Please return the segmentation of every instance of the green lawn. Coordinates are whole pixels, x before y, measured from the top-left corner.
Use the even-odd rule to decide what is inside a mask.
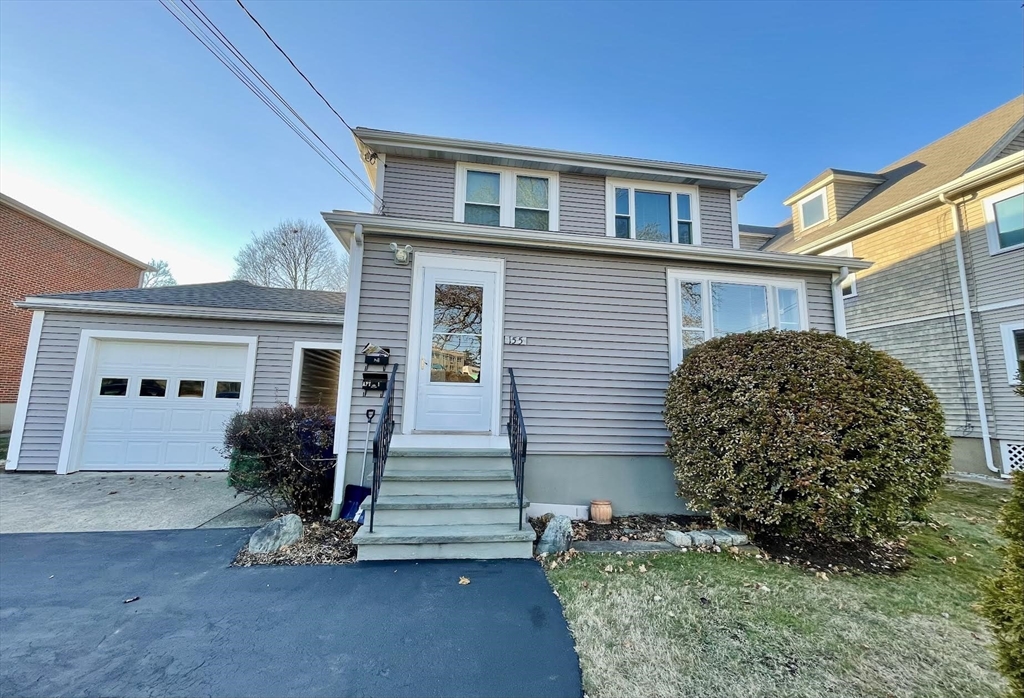
[[[1009,492],[977,484],[949,483],[932,509],[936,526],[909,526],[906,534],[915,559],[912,568],[898,577],[831,576],[826,580],[804,571],[751,557],[695,553],[633,556],[585,555],[559,564],[547,574],[562,602],[580,654],[586,692],[591,698],[640,696],[827,696],[831,698],[862,696],[998,696],[1007,687],[996,671],[985,624],[971,607],[979,600],[977,585],[999,565],[998,539],[993,529],[999,507]]]
[[[10,438],[10,432],[0,432],[0,460],[6,459],[7,455]]]

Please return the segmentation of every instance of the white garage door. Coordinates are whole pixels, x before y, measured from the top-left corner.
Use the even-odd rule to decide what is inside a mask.
[[[222,446],[224,422],[241,407],[248,346],[237,345],[105,340],[97,343],[78,461],[79,468],[86,470],[196,470],[224,469],[227,463],[218,450]]]

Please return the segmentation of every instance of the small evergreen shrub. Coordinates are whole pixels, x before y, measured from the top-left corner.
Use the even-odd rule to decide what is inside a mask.
[[[675,465],[678,495],[688,500],[692,508],[709,511],[717,521],[738,520],[754,530],[785,536],[815,535],[840,540],[873,539],[894,536],[900,521],[921,516],[951,465],[951,441],[945,432],[943,412],[937,399],[920,377],[887,354],[830,333],[771,331],[717,337],[696,347],[673,372],[666,395],[664,416],[670,435],[666,453]]]
[[[999,669],[1008,680],[1013,690],[1013,695],[1024,695],[1024,471],[1017,471],[1013,477],[1013,488],[1010,501],[1002,508],[998,532],[1008,540],[1003,550],[1003,567],[1000,573],[985,586],[982,612],[990,622],[996,639]]]
[[[282,502],[303,519],[318,519],[329,513],[332,501],[335,457],[332,453],[335,421],[333,414],[322,407],[295,408],[286,403],[273,408],[259,408],[235,414],[227,424],[225,432],[225,452],[230,458],[228,483],[239,493],[260,498],[273,504]]]

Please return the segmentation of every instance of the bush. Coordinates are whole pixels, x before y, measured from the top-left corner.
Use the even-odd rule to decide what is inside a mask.
[[[985,585],[982,612],[991,623],[996,639],[999,668],[1009,681],[1015,695],[1024,695],[1024,471],[1018,471],[1013,476],[1013,490],[1009,502],[1002,508],[998,530],[1008,541],[1003,550],[1003,567],[999,575]]]
[[[323,407],[295,408],[285,403],[273,408],[257,409],[235,414],[227,424],[225,434],[225,454],[230,456],[228,483],[239,493],[257,497],[274,504],[282,502],[304,519],[321,518],[329,512],[332,502],[335,458],[333,454],[334,416]]]
[[[738,520],[754,530],[788,537],[812,534],[840,540],[891,537],[897,532],[899,522],[922,515],[951,465],[951,441],[945,433],[943,412],[934,394],[919,377],[895,359],[866,345],[826,333],[772,331],[718,337],[694,348],[671,376],[664,414],[671,437],[666,452],[674,464],[679,493],[694,508],[709,511],[717,521]]]

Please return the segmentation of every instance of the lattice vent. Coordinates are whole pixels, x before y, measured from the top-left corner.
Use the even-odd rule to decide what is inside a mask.
[[[1000,441],[1000,447],[1004,469],[1005,472],[1024,471],[1024,443],[1020,442],[1014,442]]]

